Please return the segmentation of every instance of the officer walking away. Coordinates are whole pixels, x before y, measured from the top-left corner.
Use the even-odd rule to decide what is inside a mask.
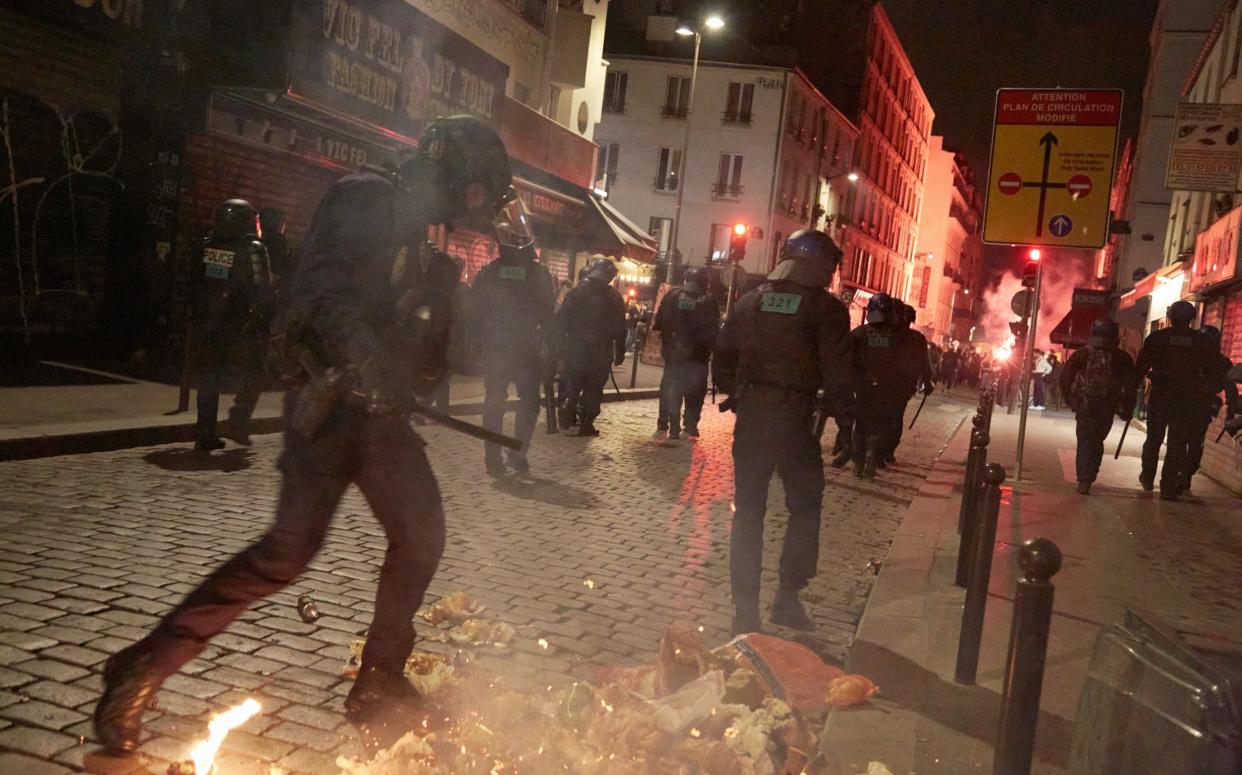
[[[292,274],[294,258],[288,244],[287,235],[288,221],[283,211],[277,208],[268,207],[259,210],[259,220],[261,228],[260,239],[268,253],[273,286],[278,290],[284,288]]]
[[[666,293],[656,315],[654,329],[660,333],[664,371],[661,389],[661,419],[666,422],[670,439],[678,439],[681,431],[682,407],[684,401],[684,426],[687,437],[699,437],[699,422],[707,390],[709,362],[718,332],[719,310],[715,299],[708,294],[708,270],[704,267],[692,267],[686,271],[682,286]]]
[[[614,262],[602,256],[597,256],[583,273],[581,282],[567,295],[556,316],[557,325],[562,335],[565,367],[568,377],[568,393],[561,407],[562,424],[568,427],[576,417],[579,425],[579,436],[589,437],[600,435],[594,423],[599,414],[603,391],[608,382],[612,366],[622,364],[625,356],[625,304],[619,292],[611,286],[618,273]]]
[[[347,718],[369,730],[379,729],[388,713],[407,717],[418,711],[419,695],[402,673],[414,641],[412,619],[437,568],[446,536],[439,490],[421,441],[408,424],[411,386],[424,393],[443,375],[447,322],[439,316],[448,308],[444,290],[410,285],[409,264],[425,244],[428,226],[455,223],[479,232],[494,229],[500,240],[519,248],[531,243],[519,217],[506,149],[492,129],[473,117],[457,116],[431,121],[420,140],[416,154],[393,175],[366,169],[338,180],[318,205],[291,288],[289,341],[303,370],[303,385],[286,395],[284,449],[279,462],[282,479],[275,521],[264,537],[216,570],[145,638],[108,659],[94,721],[97,738],[109,752],[133,752],[140,741],[142,714],[163,682],[194,657],[252,603],[285,587],[301,573],[320,548],[340,498],[355,483],[371,506],[389,541],[379,576],[375,609],[357,678],[344,702]]]
[[[231,373],[240,381],[230,412],[226,437],[244,446],[250,446],[249,423],[262,389],[264,374],[264,351],[272,299],[272,290],[268,253],[259,239],[260,230],[257,211],[246,201],[232,198],[217,208],[211,233],[191,268],[192,328],[199,369],[195,451],[212,451],[226,446],[218,433],[217,422],[221,385]]]
[[[1190,326],[1196,315],[1195,306],[1183,300],[1171,304],[1166,312],[1171,326],[1154,332],[1147,337],[1139,353],[1136,366],[1138,380],[1147,377],[1150,381],[1147,417],[1147,438],[1143,447],[1140,483],[1144,490],[1151,491],[1154,487],[1160,447],[1167,431],[1168,443],[1160,480],[1160,497],[1164,500],[1176,500],[1184,484],[1187,451],[1202,393],[1196,387],[1201,375],[1211,369],[1215,354],[1207,337]]]
[[[896,301],[895,305],[900,313],[898,328],[904,353],[901,365],[906,381],[904,393],[906,399],[895,406],[892,421],[893,435],[881,458],[877,462],[878,468],[895,463],[895,450],[900,444],[903,435],[905,410],[909,402],[921,389],[925,395],[930,395],[934,390],[934,380],[931,370],[926,337],[920,332],[911,328],[916,320],[917,312],[911,305]]]
[[[1093,322],[1087,347],[1076,350],[1064,365],[1059,375],[1061,392],[1070,408],[1075,412],[1077,445],[1076,460],[1077,492],[1086,496],[1097,476],[1104,452],[1104,442],[1112,427],[1114,414],[1124,421],[1131,417],[1134,408],[1136,383],[1135,364],[1131,356],[1119,348],[1119,327],[1114,321],[1101,319]]]
[[[824,474],[819,431],[825,418],[844,410],[849,388],[848,354],[849,316],[845,305],[825,290],[840,264],[842,252],[828,235],[816,230],[800,230],[789,236],[781,251],[781,260],[764,283],[740,297],[719,335],[713,369],[717,385],[729,396],[724,405],[737,412],[732,449],[735,468],[735,490],[730,549],[730,568],[734,612],[733,633],[760,631],[759,600],[764,525],[770,478],[775,471],[783,482],[789,516],[779,568],[779,586],[770,614],[772,623],[805,631],[815,627],[797,596],[817,571]]]
[[[950,344],[941,356],[940,376],[941,382],[946,392],[952,392],[957,380],[958,374],[959,354],[954,345]]]
[[[1212,365],[1201,376],[1199,382],[1200,395],[1194,420],[1194,425],[1190,433],[1185,474],[1182,489],[1183,494],[1190,494],[1191,482],[1201,463],[1208,431],[1212,421],[1219,413],[1223,405],[1226,411],[1226,422],[1233,420],[1238,409],[1238,393],[1236,384],[1227,377],[1233,365],[1230,359],[1219,351],[1222,338],[1220,329],[1214,326],[1206,325],[1199,328],[1214,350]],[[1224,401],[1220,398],[1223,391]]]
[[[911,370],[905,361],[908,355],[904,341],[904,333],[897,324],[900,304],[884,293],[878,293],[868,300],[864,324],[850,332],[850,359],[855,395],[855,423],[852,435],[855,476],[865,479],[874,478],[877,468],[884,466],[884,458],[893,442],[902,419],[902,409],[907,401]]]
[[[523,450],[507,453],[508,464],[519,475],[529,474],[528,452],[541,407],[540,392],[547,340],[551,340],[555,298],[552,276],[537,259],[533,247],[517,248],[502,246],[498,257],[479,272],[472,285],[470,300],[471,316],[480,341],[485,390],[483,424],[488,430],[501,431],[511,383],[515,385],[519,402],[515,420],[515,435],[523,444]],[[498,445],[487,443],[485,447],[485,464],[489,475],[500,476],[507,472]]]

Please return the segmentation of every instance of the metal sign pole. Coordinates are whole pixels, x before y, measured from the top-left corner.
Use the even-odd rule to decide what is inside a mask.
[[[1037,341],[1037,330],[1042,284],[1043,262],[1042,256],[1038,263],[1030,314],[1030,323],[1021,373],[1021,408],[1017,444],[1015,482],[1020,481],[1022,477],[1023,467],[1025,433],[1029,408],[1029,400],[1034,348]]]

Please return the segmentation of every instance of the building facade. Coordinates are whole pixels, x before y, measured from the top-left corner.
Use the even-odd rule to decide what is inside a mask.
[[[671,255],[675,205],[680,188],[683,201],[677,246],[682,266],[726,266],[732,228],[740,223],[748,227],[747,248],[742,266],[748,276],[763,276],[773,268],[783,239],[800,228],[827,228],[839,234],[849,187],[849,162],[858,130],[798,70],[749,61],[720,61],[733,50],[704,41],[705,56],[699,62],[692,109],[688,105],[693,41],[677,42],[660,33],[663,17],[653,17],[644,41],[621,44],[605,53],[609,64],[604,117],[595,136],[601,152],[596,184],[608,192],[608,201],[636,218],[657,240],[662,260]]]
[[[974,321],[974,305],[980,297],[982,278],[982,244],[979,231],[982,218],[979,205],[979,194],[964,154],[944,148],[944,137],[931,136],[922,217],[919,227],[913,285],[908,301],[918,311],[916,325],[928,335],[929,341],[945,347],[953,341],[969,342]]]

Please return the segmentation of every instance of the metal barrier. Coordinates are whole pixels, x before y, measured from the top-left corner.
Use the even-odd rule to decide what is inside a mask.
[[[1061,567],[1062,557],[1059,548],[1051,540],[1036,538],[1024,542],[1018,562],[1024,574],[1017,585],[1002,699],[1000,721],[993,766],[993,775],[1030,775],[1055,588],[1050,581]]]
[[[976,515],[969,574],[960,632],[955,671],[955,682],[972,686],[976,680],[986,604],[1001,497],[1000,487],[1006,477],[1006,470],[997,463],[986,465],[983,476],[985,484],[982,510]]]

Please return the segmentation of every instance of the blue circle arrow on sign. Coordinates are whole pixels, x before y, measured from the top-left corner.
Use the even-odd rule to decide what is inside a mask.
[[[1064,237],[1071,231],[1073,224],[1071,219],[1066,215],[1062,214],[1058,214],[1049,221],[1049,229],[1052,234],[1057,237]]]

